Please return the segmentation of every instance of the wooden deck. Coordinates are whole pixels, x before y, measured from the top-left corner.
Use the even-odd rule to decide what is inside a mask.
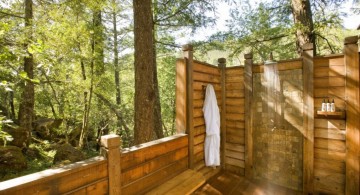
[[[293,195],[302,194],[302,193],[282,187],[274,185],[267,183],[257,183],[250,181],[243,177],[227,172],[221,172],[212,178],[206,183],[194,192],[193,195],[202,195],[206,194],[217,195],[223,194],[224,195],[242,195],[240,194],[247,195]]]

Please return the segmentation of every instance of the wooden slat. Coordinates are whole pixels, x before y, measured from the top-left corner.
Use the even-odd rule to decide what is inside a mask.
[[[200,62],[196,60],[194,60],[194,65],[193,69],[194,71],[208,74],[220,76],[220,71],[218,67],[213,65],[208,64],[203,62]]]
[[[243,168],[245,168],[245,164],[244,160],[240,160],[231,158],[230,157],[226,157],[225,159],[225,163],[230,165],[237,166]]]
[[[326,77],[324,78],[315,78],[314,81],[314,88],[329,87],[340,87],[345,86],[345,78],[343,77]]]
[[[339,66],[344,65],[344,56],[342,55],[343,56],[326,57],[318,57],[314,58],[314,67],[331,66]]]
[[[341,86],[342,87],[333,87],[315,88],[314,91],[314,97],[319,98],[330,99],[330,101],[336,97],[338,99],[345,99],[345,87]],[[337,101],[336,103],[338,103]]]
[[[341,152],[345,153],[346,149],[345,141],[337,140],[326,139],[320,138],[316,138],[315,140],[314,147],[316,148],[325,149],[333,151]]]
[[[167,153],[187,146],[188,144],[188,139],[187,135],[181,134],[173,136],[164,138],[143,144],[140,146],[136,146],[123,150],[121,158],[121,166],[123,172],[130,168],[133,167],[157,157]]]
[[[314,168],[317,169],[322,169],[329,170],[331,172],[345,174],[345,162],[335,161],[319,159],[315,159],[314,162]]]
[[[229,157],[235,159],[241,160],[245,160],[245,153],[243,152],[239,152],[231,150],[227,150],[226,153],[226,157]]]
[[[205,132],[204,134],[200,134],[194,137],[194,145],[198,145],[199,144],[204,143],[205,139]]]
[[[231,98],[227,97],[226,104],[228,106],[239,106],[244,105],[244,100],[245,102],[244,98]]]
[[[227,120],[233,120],[244,121],[245,116],[243,115],[245,114],[239,114],[227,113]]]
[[[206,129],[205,126],[206,125],[201,125],[203,126],[198,126],[194,128],[194,135],[195,137],[199,135],[204,134]]]
[[[28,194],[51,194],[51,192],[65,193],[79,189],[90,184],[94,184],[101,181],[108,176],[107,165],[107,160],[101,157],[95,157],[90,159],[65,166],[61,168],[54,168],[46,170],[36,173],[1,182],[0,189],[0,194],[24,194],[25,191]],[[79,175],[87,176],[85,177],[79,177]]]
[[[242,76],[227,76],[226,79],[226,83],[240,83],[244,82],[244,77]]]
[[[332,129],[320,128],[316,128],[315,131],[315,137],[318,138],[323,138],[330,139],[341,140],[345,141],[345,135],[346,131],[337,129]]]
[[[242,106],[237,107],[235,106],[231,106],[233,107],[228,107],[226,111],[226,113],[237,113],[238,114],[245,113],[244,109],[246,109]]]
[[[122,186],[126,185],[149,174],[151,174],[164,167],[174,162],[182,159],[188,156],[188,149],[187,147],[183,147],[170,153],[167,153],[152,160],[142,164],[132,169],[128,169],[128,170],[122,173],[122,183],[121,181]]]
[[[207,74],[205,73],[195,72],[194,71],[193,76],[194,81],[197,81],[204,82],[217,84],[220,83],[220,77],[216,75]]]
[[[242,83],[226,83],[225,87],[227,91],[228,90],[244,90],[244,84]]]
[[[346,125],[345,120],[334,120],[320,119],[316,119],[315,118],[314,123],[315,128],[332,129],[344,130],[346,129]]]
[[[316,67],[314,70],[314,77],[321,77],[344,76],[346,75],[345,68],[345,66],[341,65],[339,66],[334,66],[326,67],[328,66],[322,67]]]
[[[302,69],[303,65],[301,60],[294,60],[296,61],[279,62],[278,61],[277,68],[280,71],[292,70],[297,69]],[[252,68],[253,73],[263,73],[264,71],[264,65],[256,65],[258,66],[253,66],[253,70]]]
[[[226,92],[226,97],[229,98],[244,98],[244,91],[240,90],[229,90],[227,91]]]
[[[236,128],[245,129],[245,123],[242,121],[237,121],[227,120],[227,124],[226,124],[228,128]]]
[[[314,171],[315,183],[315,187],[317,191],[330,193],[335,194],[344,194],[345,186],[345,174],[335,173],[327,170],[317,169]]]
[[[147,195],[168,194],[181,195],[186,194],[190,194],[203,184],[205,183],[205,179],[201,174],[194,171],[188,169],[175,177],[159,186],[147,193],[146,192]]]
[[[193,83],[193,86],[194,90],[203,90],[203,87],[209,85],[207,84],[211,84],[214,88],[215,91],[221,91],[221,86],[220,84],[216,84],[204,82],[202,82],[197,81]]]
[[[320,149],[316,148],[314,150],[314,158],[318,159],[331,160],[344,162],[345,160],[345,153],[341,152],[332,151],[324,149]]]
[[[136,181],[124,186],[122,186],[122,194],[142,194],[172,178],[187,169],[188,165],[188,158],[184,158],[171,164],[159,170],[137,180]]]
[[[231,150],[241,152],[245,152],[245,146],[243,145],[228,143],[226,143],[226,150]]]
[[[244,68],[242,67],[231,68],[229,66],[226,70],[226,76],[243,76],[244,72]]]

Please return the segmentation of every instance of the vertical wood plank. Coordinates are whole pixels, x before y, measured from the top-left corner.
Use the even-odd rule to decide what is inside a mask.
[[[121,177],[120,152],[121,140],[120,136],[116,135],[106,135],[101,137],[101,144],[105,151],[107,151],[106,156],[108,160],[108,167],[109,187],[109,194],[112,195],[121,195]]]
[[[189,146],[188,144],[189,151],[188,156],[189,154],[189,167],[190,169],[194,169],[194,132],[193,111],[194,108],[193,103],[193,95],[194,91],[193,86],[193,46],[188,44],[189,45],[185,45],[182,47],[184,54],[184,58],[186,62],[186,133],[188,134],[189,138]]]
[[[226,88],[225,90],[226,82],[226,59],[224,58],[219,58],[218,61],[218,65],[220,69],[221,73],[221,94],[222,99],[221,108],[221,116],[220,114],[221,120],[221,153],[220,151],[221,157],[221,164],[222,168],[225,168],[225,161],[226,151],[225,147],[226,141]]]
[[[314,189],[314,128],[314,107],[313,84],[314,86],[313,77],[314,72],[313,53],[314,53],[313,48],[313,44],[304,44],[302,56],[303,60],[303,79],[304,83],[303,87],[304,87],[303,97],[304,101],[303,108],[303,123],[304,131],[303,133],[304,137],[303,160],[303,190],[304,194],[312,194]]]
[[[245,62],[244,75],[245,97],[245,150],[245,176],[250,179],[254,178],[253,177],[253,126],[252,122],[253,118],[252,106],[253,88],[253,73],[252,69],[253,61],[253,56],[250,52],[250,54],[245,54]]]
[[[176,101],[176,131],[178,134],[187,132],[186,131],[186,93],[186,69],[185,60],[183,59],[178,59],[176,63],[176,97],[175,95]]]
[[[359,93],[359,79],[360,75],[359,70],[359,63],[358,40],[358,36],[354,36],[345,38],[344,44],[345,44],[344,48],[346,71],[346,89],[345,91],[347,99],[346,128],[346,186],[345,188],[346,194],[360,194],[359,187],[359,134],[360,124],[359,120],[360,108],[359,100],[360,102]]]

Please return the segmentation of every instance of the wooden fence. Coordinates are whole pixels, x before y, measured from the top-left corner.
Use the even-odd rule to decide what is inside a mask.
[[[120,137],[111,135],[102,137],[103,152],[105,157],[96,157],[59,168],[54,168],[17,178],[6,181],[0,183],[0,195],[17,194],[115,194],[141,194],[159,185],[175,176],[188,168],[188,137],[184,134],[180,134],[174,136],[168,137],[133,147],[120,150]]]

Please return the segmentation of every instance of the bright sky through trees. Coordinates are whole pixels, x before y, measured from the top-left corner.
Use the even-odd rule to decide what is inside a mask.
[[[230,19],[230,14],[229,16],[230,11],[230,7],[227,3],[223,2],[219,2],[218,5],[218,9],[216,12],[217,17],[218,15],[218,20],[215,26],[213,27],[200,29],[194,36],[188,36],[177,40],[177,43],[181,45],[192,41],[206,40],[209,36],[217,32],[218,31],[223,31],[227,30],[226,24],[226,20]],[[360,24],[360,15],[354,14],[351,10],[351,9],[354,5],[352,0],[349,0],[340,8],[342,12],[347,13],[345,14],[347,15],[342,17],[343,21],[343,25],[345,29],[356,29]],[[254,6],[262,2],[266,2],[270,0],[253,0],[249,2]]]

